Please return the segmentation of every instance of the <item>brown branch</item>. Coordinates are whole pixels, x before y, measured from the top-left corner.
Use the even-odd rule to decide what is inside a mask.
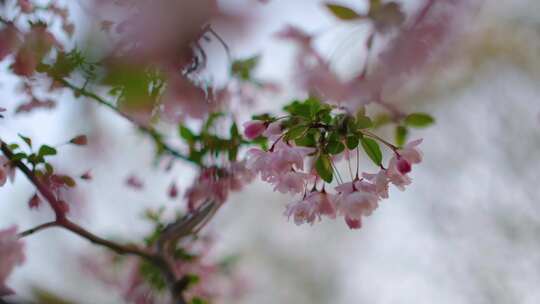
[[[183,279],[177,280],[173,270],[171,266],[165,257],[134,245],[124,245],[113,242],[100,237],[92,233],[68,219],[59,201],[46,185],[44,185],[34,173],[20,160],[15,159],[13,153],[4,141],[0,139],[0,148],[4,155],[27,177],[49,204],[55,213],[56,218],[55,221],[42,224],[34,228],[25,231],[19,234],[19,237],[23,237],[44,229],[52,227],[61,227],[93,243],[107,248],[119,254],[123,254],[134,255],[146,260],[158,268],[162,273],[169,287],[169,289],[176,304],[185,304],[186,302],[183,296],[183,292],[185,289],[185,284],[180,284]]]
[[[30,229],[24,231],[18,234],[18,238],[22,238],[30,235],[36,232],[49,228],[58,226],[58,223],[55,221],[51,222],[49,222],[42,224]]]
[[[164,142],[160,133],[152,127],[141,124],[137,122],[128,115],[106,100],[98,95],[85,89],[84,87],[79,87],[62,78],[56,78],[55,80],[59,82],[67,88],[71,89],[74,93],[79,94],[86,97],[91,99],[100,104],[108,108],[117,114],[130,122],[136,126],[144,133],[145,133],[151,137],[157,146],[168,154],[176,158],[193,163],[198,165],[199,164],[192,159],[173,148]]]

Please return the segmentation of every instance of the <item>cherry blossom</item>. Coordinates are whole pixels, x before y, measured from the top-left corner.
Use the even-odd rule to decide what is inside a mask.
[[[413,141],[409,143],[403,148],[396,151],[396,155],[392,157],[389,163],[388,168],[386,171],[389,181],[401,190],[403,191],[407,185],[408,185],[412,182],[411,178],[407,175],[412,169],[412,164],[416,164],[422,162],[422,155],[421,151],[416,148],[422,141],[422,139],[418,139]]]
[[[13,292],[6,284],[7,279],[15,267],[24,263],[25,257],[23,252],[24,248],[24,244],[18,240],[17,233],[17,229],[16,225],[0,231],[0,297],[13,294]]]
[[[4,185],[7,182],[8,178],[12,181],[14,180],[15,174],[15,168],[12,166],[10,161],[4,156],[0,156],[0,187]]]
[[[244,134],[248,139],[252,140],[258,137],[263,134],[266,129],[267,125],[265,122],[256,120],[252,120],[254,121],[249,121],[245,123],[244,124]]]

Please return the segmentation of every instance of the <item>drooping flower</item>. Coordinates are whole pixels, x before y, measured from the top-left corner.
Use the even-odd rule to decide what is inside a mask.
[[[336,189],[339,193],[337,201],[337,209],[339,214],[343,215],[348,226],[352,229],[357,229],[361,227],[361,220],[362,216],[369,216],[378,206],[378,197],[375,193],[376,187],[372,184],[359,180],[342,184],[336,187]]]
[[[282,193],[302,193],[305,188],[305,183],[309,175],[305,173],[293,171],[291,171],[281,174],[273,176],[267,181],[274,185],[274,191],[278,191]]]
[[[390,182],[403,191],[407,185],[411,184],[411,178],[407,175],[412,169],[412,165],[422,162],[422,153],[417,147],[422,141],[422,139],[418,139],[413,141],[409,143],[403,148],[396,151],[396,155],[390,160],[386,174]]]
[[[281,121],[276,121],[271,123],[270,123],[262,135],[272,141],[277,140],[282,133]]]
[[[0,297],[1,297],[13,294],[13,292],[10,288],[6,286],[6,280],[16,266],[21,265],[25,260],[24,251],[24,246],[23,242],[18,240],[17,235],[17,226],[13,226],[4,230],[0,230]]]
[[[376,193],[380,198],[384,198],[384,199],[388,198],[389,182],[390,182],[387,175],[386,170],[381,170],[376,174],[363,173],[362,176],[363,177],[367,180],[374,184]]]
[[[266,129],[267,125],[265,122],[258,120],[253,120],[247,122],[243,124],[244,128],[244,134],[248,139],[252,140],[262,135],[263,133]]]
[[[298,225],[305,223],[313,224],[317,216],[317,207],[312,200],[304,198],[304,199],[291,203],[286,207],[285,215],[289,218],[292,216],[295,224]]]
[[[322,216],[326,216],[333,219],[336,217],[335,195],[329,194],[324,191],[313,191],[309,193],[301,200],[293,202],[287,205],[285,214],[288,218],[293,217],[295,224],[300,225],[304,223],[312,224],[317,220],[321,220]]]

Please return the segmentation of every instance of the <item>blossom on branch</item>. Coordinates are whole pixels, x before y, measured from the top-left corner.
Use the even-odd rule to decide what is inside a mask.
[[[16,225],[0,231],[0,297],[6,296],[14,293],[6,284],[7,279],[15,267],[24,263],[25,259],[24,252],[24,244],[18,240]]]

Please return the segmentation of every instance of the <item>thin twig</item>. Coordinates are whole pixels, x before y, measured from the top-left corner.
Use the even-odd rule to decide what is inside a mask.
[[[49,228],[58,226],[58,223],[55,221],[51,221],[53,222],[48,222],[37,226],[33,228],[29,229],[19,233],[18,236],[18,238],[23,238],[41,230],[43,230]]]
[[[164,256],[152,252],[146,249],[140,248],[134,245],[124,245],[113,242],[100,237],[90,232],[67,218],[63,210],[59,201],[46,185],[44,185],[30,169],[20,160],[15,159],[14,155],[5,142],[0,139],[0,148],[3,153],[30,181],[37,189],[46,200],[54,211],[56,216],[55,222],[46,223],[21,233],[18,237],[22,237],[53,226],[61,227],[93,243],[107,248],[119,254],[125,254],[134,255],[144,259],[151,263],[159,269],[167,282],[171,293],[177,304],[185,304],[186,302],[182,294],[184,289],[178,283],[182,280],[177,280],[173,270],[171,266]]]
[[[106,107],[113,111],[117,114],[135,125],[144,133],[150,136],[159,148],[160,147],[163,151],[176,158],[193,163],[198,165],[197,162],[173,148],[164,142],[160,133],[152,127],[143,125],[137,122],[128,115],[120,110],[114,105],[98,95],[83,88],[77,86],[64,79],[60,78],[55,80],[59,82],[76,93],[89,98]]]

